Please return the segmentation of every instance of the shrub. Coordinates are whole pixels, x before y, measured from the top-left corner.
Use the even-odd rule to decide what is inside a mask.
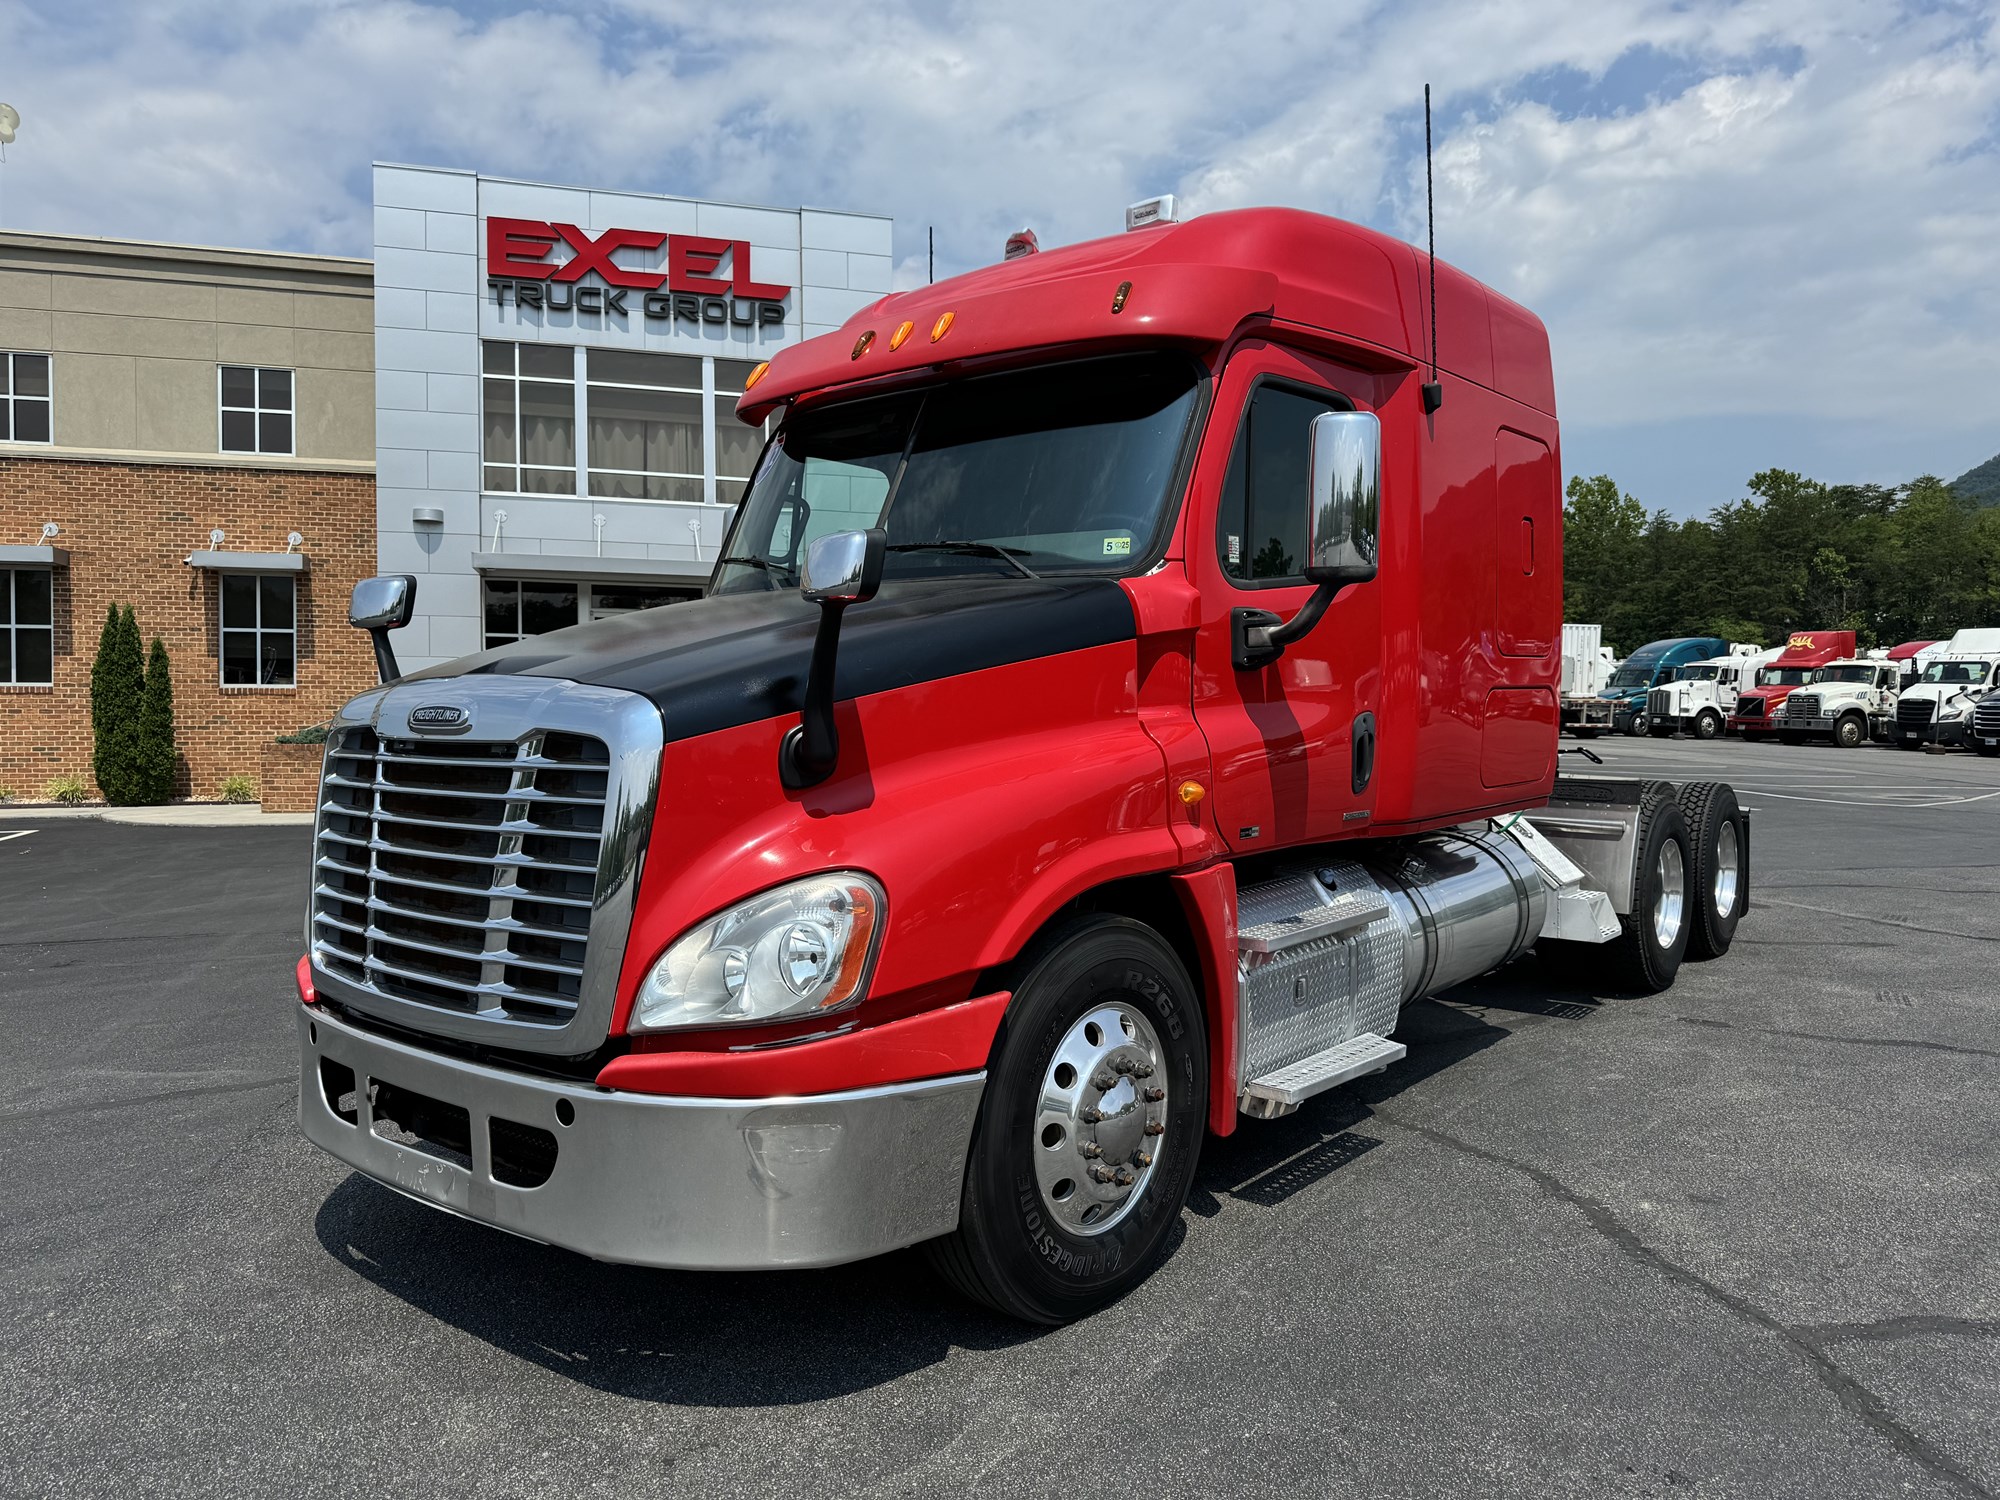
[[[85,801],[88,793],[87,785],[82,777],[74,774],[66,774],[50,779],[44,790],[45,799],[69,806],[78,805]]]
[[[143,649],[132,609],[110,606],[91,674],[91,710],[94,741],[92,771],[107,802],[116,805],[130,805],[144,800],[139,758],[139,724],[144,685]]]
[[[156,806],[170,801],[174,792],[175,752],[172,684],[168,657],[162,641],[157,636],[153,639],[145,673],[137,725],[135,752],[136,779],[142,803]]]
[[[275,736],[275,742],[282,744],[325,744],[329,736],[329,724],[322,723],[303,727],[293,732]]]
[[[234,774],[224,778],[219,786],[221,801],[238,804],[256,802],[258,795],[256,784],[252,777],[242,774]]]
[[[4,785],[0,785],[0,804],[12,800],[15,795],[11,787]]]

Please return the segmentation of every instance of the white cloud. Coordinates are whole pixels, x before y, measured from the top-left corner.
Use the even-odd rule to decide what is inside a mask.
[[[367,253],[367,161],[413,159],[565,181],[889,212],[899,221],[897,285],[923,279],[925,225],[936,224],[941,273],[994,259],[1008,231],[1032,223],[1046,246],[1113,230],[1127,201],[1174,189],[1195,209],[1278,201],[1333,212],[1422,237],[1421,87],[1437,84],[1440,253],[1534,307],[1550,322],[1571,432],[1769,412],[1825,422],[1887,420],[1970,442],[2000,362],[2000,71],[1992,17],[1969,7],[1899,11],[1876,0],[1602,0],[1589,7],[1481,3],[1096,6],[1025,0],[1005,6],[788,0],[733,8],[624,0],[464,15],[442,4],[323,1],[254,7],[199,0],[74,9],[0,1],[8,52],[0,93],[23,109],[24,132],[0,174],[0,223],[87,232]]]

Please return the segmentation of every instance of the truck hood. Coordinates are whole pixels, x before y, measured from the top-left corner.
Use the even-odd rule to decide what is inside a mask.
[[[573,681],[643,694],[660,708],[669,742],[799,711],[821,609],[790,589],[706,597],[558,630],[410,674],[401,681],[445,683],[469,675],[516,675]],[[1106,578],[955,578],[885,581],[876,599],[847,609],[840,639],[835,697],[844,700],[955,675],[1136,638],[1135,615],[1120,583]]]

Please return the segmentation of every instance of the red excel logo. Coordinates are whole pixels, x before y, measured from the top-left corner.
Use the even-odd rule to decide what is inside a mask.
[[[490,217],[487,235],[487,276],[566,284],[595,274],[607,287],[648,291],[658,290],[759,301],[779,301],[790,293],[791,287],[754,281],[750,245],[745,241],[616,228],[594,235],[572,224]],[[619,248],[654,250],[666,245],[666,267],[662,270],[636,270],[617,265],[612,257]],[[550,259],[559,245],[568,249],[567,258],[559,262]],[[726,259],[730,270],[726,279],[716,274]]]

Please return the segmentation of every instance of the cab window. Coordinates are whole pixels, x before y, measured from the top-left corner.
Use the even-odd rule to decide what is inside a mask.
[[[1225,575],[1249,587],[1302,582],[1306,555],[1311,421],[1321,413],[1354,409],[1352,403],[1339,395],[1265,382],[1252,390],[1222,486],[1218,514],[1218,547]]]

